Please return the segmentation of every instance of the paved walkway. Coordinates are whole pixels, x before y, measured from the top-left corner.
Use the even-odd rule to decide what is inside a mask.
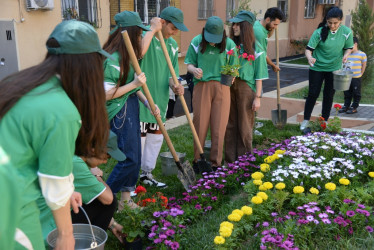
[[[282,97],[285,94],[299,89],[308,86],[308,74],[306,66],[298,66],[282,63],[281,68],[281,109],[287,110],[287,123],[300,124],[303,120],[303,115],[305,100],[300,99],[286,98]],[[362,132],[374,133],[374,105],[369,105],[361,104],[356,114],[336,114],[335,109],[332,109],[331,116],[332,117],[336,115],[341,119],[343,129],[348,130],[352,130]],[[271,120],[271,110],[277,109],[276,77],[274,78],[275,74],[270,69],[269,74],[269,80],[264,81],[264,93],[261,102],[261,107],[257,115],[258,119]],[[188,123],[184,115],[179,117],[171,119],[166,122],[166,128],[169,129]],[[322,107],[322,102],[318,101],[314,107],[311,120],[317,119],[321,113]],[[285,80],[282,78],[292,79],[292,81]]]

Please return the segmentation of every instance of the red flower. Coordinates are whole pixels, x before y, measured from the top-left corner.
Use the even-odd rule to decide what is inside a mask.
[[[326,123],[321,123],[321,125],[320,125],[323,130],[327,129],[326,128]]]
[[[231,50],[226,53],[231,56],[232,55],[234,54],[234,50]]]
[[[156,201],[156,200],[152,198],[153,199],[150,198],[146,198],[148,199],[145,199],[141,201],[141,205],[142,207],[146,207],[148,204],[149,203],[155,203]]]
[[[333,107],[338,110],[342,108],[343,107],[339,104],[335,104]]]
[[[248,56],[248,54],[247,53],[243,53],[242,56],[243,58],[247,58]]]
[[[324,117],[320,116],[319,119],[319,121],[324,121],[325,120]]]
[[[248,61],[254,61],[255,59],[254,55],[248,55],[248,59],[247,57]]]
[[[139,185],[139,187],[138,185],[135,191],[136,194],[141,194],[141,193],[145,194],[147,191],[144,187]]]
[[[167,197],[163,196],[160,197],[162,201],[161,202],[161,206],[166,208],[168,204],[168,200]]]

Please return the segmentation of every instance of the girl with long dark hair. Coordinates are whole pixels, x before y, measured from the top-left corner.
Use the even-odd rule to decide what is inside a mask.
[[[322,21],[312,35],[307,46],[305,53],[307,59],[310,66],[309,71],[309,91],[304,110],[304,120],[301,124],[300,129],[303,130],[307,128],[314,106],[321,90],[322,84],[324,82],[323,98],[322,105],[322,117],[327,121],[330,115],[335,91],[333,88],[333,71],[341,69],[341,64],[346,62],[348,57],[352,50],[353,46],[353,35],[351,29],[341,24],[343,17],[343,11],[338,7],[332,7],[327,13]]]
[[[266,53],[255,53],[255,37],[253,29],[253,25],[256,20],[255,15],[248,11],[240,11],[234,18],[229,20],[232,24],[230,36],[238,47],[240,60],[239,77],[236,77],[234,82],[230,89],[231,100],[230,109],[230,114],[225,136],[225,161],[230,163],[236,160],[240,156],[252,151],[252,141],[255,118],[255,113],[260,107],[260,102],[262,87],[262,80],[267,78]]]
[[[211,148],[210,159],[214,170],[221,166],[224,137],[229,115],[230,105],[230,87],[221,83],[221,70],[223,65],[225,65],[228,56],[227,52],[232,50],[233,54],[229,60],[229,64],[233,65],[237,64],[237,55],[235,49],[235,44],[231,39],[226,37],[222,20],[216,16],[209,17],[201,34],[192,39],[185,60],[188,71],[194,75],[193,111],[194,110],[193,122],[201,144],[204,145],[209,126],[211,133]],[[198,171],[196,162],[200,159],[200,154],[195,144],[194,153],[194,168],[196,172]]]
[[[158,18],[152,19],[151,26],[151,30],[143,25],[137,12],[125,11],[115,15],[116,27],[109,37],[103,48],[114,58],[112,59],[107,59],[104,64],[104,83],[106,92],[107,104],[107,108],[111,129],[117,136],[119,149],[128,157],[123,161],[119,161],[116,165],[108,178],[107,183],[114,193],[121,191],[121,199],[118,206],[120,211],[123,209],[124,203],[131,208],[136,208],[137,206],[131,198],[131,191],[134,191],[139,175],[141,160],[141,140],[139,114],[139,100],[149,109],[149,104],[142,92],[140,90],[141,86],[147,81],[144,73],[134,76],[134,70],[130,63],[130,59],[122,35],[123,30],[127,31],[133,46],[137,58],[141,58],[145,53],[144,48],[148,48],[149,44],[154,33],[161,29],[161,25]],[[143,41],[143,47],[141,36],[142,30],[149,31],[151,35],[146,35]]]
[[[102,54],[109,56],[101,47],[97,34],[92,26],[86,23],[72,20],[63,22],[57,25],[47,41],[48,54],[42,63],[9,76],[0,82],[0,145],[10,158],[9,164],[15,169],[21,180],[18,185],[22,193],[21,204],[21,217],[18,223],[19,227],[26,235],[30,239],[33,249],[44,249],[44,245],[39,218],[39,210],[36,202],[37,198],[43,198],[51,209],[59,232],[55,248],[74,249],[74,240],[70,212],[70,202],[77,213],[81,199],[73,195],[72,158],[74,154],[96,157],[104,154],[108,133],[108,125],[106,120],[105,99],[105,94],[103,86]]]

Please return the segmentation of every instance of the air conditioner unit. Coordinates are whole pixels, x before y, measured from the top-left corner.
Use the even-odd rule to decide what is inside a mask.
[[[52,10],[54,7],[54,0],[26,0],[26,7],[27,11],[36,10]]]
[[[318,0],[318,4],[335,4],[336,0]]]

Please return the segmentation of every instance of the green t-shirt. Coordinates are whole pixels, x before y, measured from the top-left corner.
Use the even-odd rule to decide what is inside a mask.
[[[21,98],[5,115],[0,121],[0,146],[10,158],[10,163],[14,168],[20,180],[17,184],[22,194],[20,204],[22,208],[19,227],[28,237],[33,245],[34,249],[40,249],[44,247],[39,220],[39,211],[36,204],[36,200],[42,196],[38,180],[38,173],[54,177],[65,177],[71,174],[72,170],[72,159],[75,149],[75,143],[81,124],[81,119],[78,111],[63,89],[59,80],[54,76],[45,83],[35,88]]]
[[[268,36],[269,31],[262,25],[260,21],[256,21],[253,27],[256,41],[256,53],[261,55],[264,54],[264,56],[260,56],[256,60],[259,65],[261,65],[265,64],[264,74],[261,79],[268,79],[269,77],[268,71],[267,68],[266,55],[267,57]]]
[[[227,60],[229,60],[229,64],[232,65],[238,64],[238,58],[236,50],[236,46],[234,42],[229,38],[227,38],[226,43],[226,48],[224,52],[220,53],[219,48],[211,46],[208,42],[205,52],[201,54],[200,44],[202,40],[201,34],[192,39],[191,43],[188,49],[185,59],[185,64],[191,64],[203,70],[203,75],[201,79],[194,78],[194,85],[201,81],[205,82],[210,80],[219,81],[221,80],[221,71]],[[227,52],[234,49],[234,54],[230,58],[227,54]]]
[[[239,61],[241,66],[239,70],[239,77],[242,81],[243,79],[253,91],[256,91],[256,80],[262,80],[267,79],[268,74],[266,60],[266,54],[262,51],[256,45],[255,50],[255,61],[250,61],[249,63],[247,59],[240,58]],[[242,48],[243,47],[241,44],[241,48],[238,54],[243,55],[244,50]]]
[[[120,76],[120,56],[118,52],[115,52],[111,55],[114,60],[107,58],[104,63],[104,85],[112,86],[116,86],[119,80]],[[109,100],[106,102],[106,106],[108,114],[109,121],[113,119],[113,118],[122,108],[125,104],[129,96],[134,93],[140,89],[140,87],[132,90],[121,96],[114,99]],[[134,80],[134,69],[130,63],[130,67],[127,78],[126,85]]]
[[[345,49],[353,48],[353,38],[351,29],[343,25],[341,25],[334,35],[330,30],[327,38],[323,43],[321,40],[321,33],[322,27],[314,31],[307,46],[315,50],[313,52],[313,57],[317,59],[313,67],[309,68],[315,71],[330,72],[341,69],[342,64],[343,54]]]
[[[75,191],[81,193],[82,197],[82,201],[85,205],[90,203],[104,192],[106,188],[104,184],[98,181],[96,177],[90,172],[89,168],[85,162],[79,157],[74,155],[73,160],[73,167],[74,183]],[[56,228],[55,221],[54,221],[52,212],[46,204],[44,199],[39,199],[38,204],[40,211],[40,219],[42,226],[43,236],[46,241],[48,233]]]
[[[16,227],[18,226],[20,214],[20,199],[21,194],[18,185],[19,181],[17,176],[13,167],[9,165],[9,159],[8,157],[0,146],[0,188],[1,192],[0,213],[0,249],[14,249],[15,245],[15,239],[14,241]]]
[[[142,70],[145,74],[147,78],[147,85],[154,101],[160,109],[160,114],[163,122],[167,121],[166,120],[166,113],[169,100],[169,79],[171,76],[171,74],[164,56],[161,46],[160,41],[155,37],[153,37],[149,47],[144,57],[141,61],[140,65]],[[178,54],[178,45],[174,39],[171,37],[167,39],[164,39],[169,56],[177,76],[179,75]],[[155,118],[143,104],[140,105],[140,122],[155,123],[157,122]]]

